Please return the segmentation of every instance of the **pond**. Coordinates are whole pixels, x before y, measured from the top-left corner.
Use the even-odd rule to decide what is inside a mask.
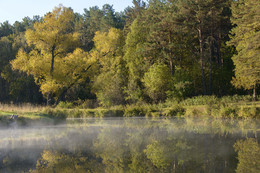
[[[259,141],[260,123],[256,120],[205,119],[191,118],[140,118],[100,118],[78,119],[69,119],[64,122],[56,124],[40,124],[23,127],[16,126],[3,129],[0,130],[0,172],[91,172],[106,172],[110,173],[129,172],[199,172],[215,173],[224,172],[259,172],[260,168],[260,152]]]

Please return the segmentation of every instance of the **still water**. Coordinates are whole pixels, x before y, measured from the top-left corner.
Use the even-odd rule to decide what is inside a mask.
[[[176,119],[170,118],[91,118],[89,119],[71,119],[55,125],[37,124],[37,126],[32,125],[25,127],[11,127],[0,130],[0,172],[56,172],[67,173],[76,172],[105,172],[109,173],[132,172],[149,172],[153,173],[164,172],[199,172],[211,173],[232,172],[260,172],[260,150],[259,143],[260,123],[256,120],[203,119],[191,118]]]

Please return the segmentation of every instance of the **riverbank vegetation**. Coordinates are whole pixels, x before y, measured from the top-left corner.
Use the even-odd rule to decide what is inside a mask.
[[[153,0],[146,2],[139,0],[133,0],[133,6],[126,8],[124,12],[115,12],[112,5],[105,4],[102,8],[94,7],[84,10],[83,14],[75,13],[72,9],[60,5],[44,16],[25,17],[21,22],[17,21],[12,25],[7,21],[0,24],[0,98],[2,115],[10,112],[17,113],[22,116],[32,112],[40,113],[39,118],[46,114],[60,118],[116,116],[162,116],[205,115],[225,117],[244,117],[249,116],[255,118],[259,116],[259,102],[256,101],[258,97],[260,76],[259,27],[259,4],[257,0],[197,0]],[[32,105],[45,105],[38,107],[32,106],[12,107],[11,102],[18,106],[28,102]]]
[[[191,98],[178,102],[171,101],[157,104],[148,104],[144,103],[142,104],[120,105],[107,108],[99,107],[93,108],[87,107],[84,103],[77,105],[70,102],[61,102],[55,107],[49,107],[28,105],[8,105],[0,104],[0,121],[6,124],[11,123],[10,116],[14,114],[19,115],[18,120],[21,125],[41,121],[48,123],[49,122],[64,120],[70,118],[90,118],[94,117],[98,118],[107,117],[134,117],[138,116],[143,117],[156,117],[173,118],[171,117],[180,118],[189,117],[221,119],[225,118],[232,119],[251,119],[260,120],[260,102],[252,101],[252,96],[238,96],[218,98],[214,96],[200,96]]]

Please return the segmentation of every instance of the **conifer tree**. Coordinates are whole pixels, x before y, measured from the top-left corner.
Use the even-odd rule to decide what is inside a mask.
[[[231,17],[232,23],[236,26],[232,30],[232,36],[229,44],[236,47],[237,52],[232,58],[235,65],[235,77],[232,82],[235,87],[239,88],[241,87],[245,89],[253,89],[253,97],[256,101],[256,89],[260,82],[260,21],[260,4],[258,0],[239,0],[233,2],[232,7],[232,19]]]

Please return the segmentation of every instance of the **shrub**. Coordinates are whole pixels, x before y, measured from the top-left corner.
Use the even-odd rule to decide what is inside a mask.
[[[183,116],[184,115],[186,110],[181,106],[177,105],[164,111],[163,114],[165,116]]]
[[[84,116],[83,112],[79,109],[74,109],[70,111],[69,112],[69,116],[71,116],[75,118],[83,118]]]
[[[97,110],[93,109],[94,110],[90,109],[71,109],[73,110],[69,110],[68,117],[69,118],[82,118],[91,117],[95,117],[96,115]]]
[[[219,101],[219,99],[215,96],[196,96],[198,97],[194,97],[183,100],[185,101],[180,102],[180,104],[184,106],[199,105],[217,104]]]
[[[145,112],[143,107],[141,106],[131,105],[127,105],[125,108],[124,112],[124,116],[126,117],[137,116],[145,116],[146,114],[146,112]]]
[[[237,117],[237,109],[238,111],[237,107],[223,106],[221,106],[219,111],[218,116],[222,117],[223,118],[233,118]]]
[[[90,99],[88,99],[84,101],[78,101],[78,106],[79,104],[78,108],[82,109],[86,109],[91,108],[92,109],[97,107],[97,101],[92,99],[93,100]]]
[[[54,118],[63,119],[67,118],[68,114],[65,110],[56,108],[57,109],[47,108],[43,110],[43,112],[50,116]]]
[[[107,115],[108,110],[102,109],[96,109],[94,113],[95,117],[105,117],[103,116]]]
[[[162,116],[162,113],[160,112],[150,112],[149,115],[146,116],[158,117]]]
[[[164,108],[171,107],[175,105],[178,105],[179,103],[179,99],[172,97],[174,98],[168,98],[164,104],[163,105]]]
[[[244,102],[248,102],[253,101],[253,100],[252,96],[248,95],[234,95],[232,96],[223,96],[220,100],[221,103],[231,103]]]
[[[163,105],[161,104],[157,105],[143,105],[142,107],[145,114],[145,116],[154,116],[158,116],[158,114],[161,114],[161,110],[163,109]],[[157,115],[156,114],[157,112]]]
[[[69,109],[74,107],[73,103],[71,102],[61,102],[63,101],[59,102],[60,103],[56,106],[59,108],[68,108]]]
[[[108,117],[122,117],[124,115],[124,111],[123,110],[115,109],[108,109],[106,110],[96,111],[96,117],[105,117],[103,116]]]
[[[252,106],[253,107],[246,106],[248,107],[242,107],[239,109],[238,116],[244,118],[258,118],[256,119],[260,118],[260,107]]]
[[[187,108],[185,112],[185,116],[192,117],[197,117],[206,115],[205,111],[201,108],[199,107],[191,107]]]
[[[123,117],[124,113],[124,111],[122,110],[110,110],[112,111],[112,115],[118,117]]]

